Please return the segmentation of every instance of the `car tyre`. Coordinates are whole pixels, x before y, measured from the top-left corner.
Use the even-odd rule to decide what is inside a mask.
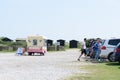
[[[114,58],[113,52],[112,52],[108,55],[108,59],[110,62],[114,62],[115,61]]]

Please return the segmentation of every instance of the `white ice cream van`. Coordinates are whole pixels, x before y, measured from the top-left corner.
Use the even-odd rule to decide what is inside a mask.
[[[36,53],[42,55],[44,55],[47,51],[47,42],[45,37],[44,36],[36,35],[34,36],[28,36],[27,39],[27,49],[28,55],[34,55]]]

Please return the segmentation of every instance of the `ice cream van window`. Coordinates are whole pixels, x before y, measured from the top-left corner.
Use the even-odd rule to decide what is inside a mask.
[[[33,45],[37,45],[37,40],[35,38],[33,41]]]

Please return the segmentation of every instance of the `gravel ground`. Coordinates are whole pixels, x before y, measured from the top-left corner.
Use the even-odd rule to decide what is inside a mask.
[[[72,49],[74,50],[70,50],[58,52],[50,52],[45,54],[45,56],[37,56],[39,55],[33,56],[15,56],[15,53],[0,53],[0,80],[65,80],[63,79],[72,75],[72,74],[81,73],[85,73],[87,72],[81,69],[80,70],[80,65],[87,65],[91,63],[82,62],[78,62],[77,59],[80,53],[78,49]]]

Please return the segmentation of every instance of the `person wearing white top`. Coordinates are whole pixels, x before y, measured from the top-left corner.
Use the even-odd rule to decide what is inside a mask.
[[[84,37],[84,41],[81,48],[81,53],[79,57],[78,56],[78,60],[79,62],[81,57],[84,53],[85,57],[87,55],[86,50],[86,43],[87,39],[85,38]]]

